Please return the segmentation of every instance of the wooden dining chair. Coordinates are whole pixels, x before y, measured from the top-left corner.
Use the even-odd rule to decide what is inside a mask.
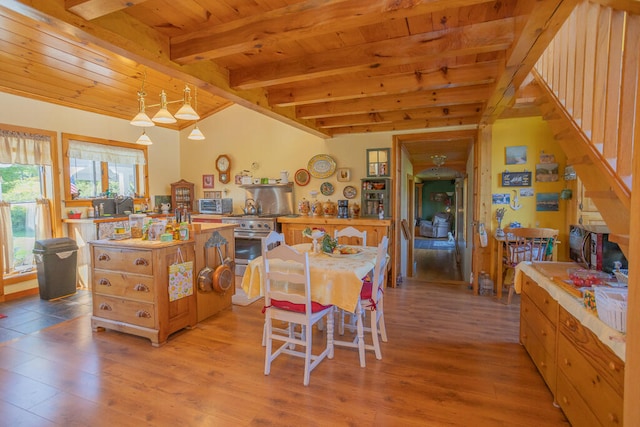
[[[334,238],[341,244],[348,244],[354,246],[359,246],[363,247],[367,246],[367,230],[361,231],[352,226],[350,226],[343,228],[334,230]],[[356,331],[356,315],[353,313],[346,312],[340,308],[339,312],[338,329],[340,335],[344,335],[345,325],[345,318],[348,314],[350,317],[350,322],[345,326],[352,331]],[[366,281],[370,280],[370,276],[364,280]],[[362,316],[364,313],[360,313]]]
[[[263,272],[266,267],[265,261],[267,251],[272,249],[282,244],[285,244],[285,239],[284,234],[273,231],[266,236],[262,238],[261,248],[261,252],[263,263]],[[276,328],[281,333],[285,333],[287,331],[294,335],[295,325],[290,323],[288,323],[286,331],[282,328]],[[267,331],[266,328],[266,320],[263,329],[263,334],[262,345],[265,346],[266,344]]]
[[[343,244],[347,244],[355,246],[367,246],[367,231],[361,231],[357,229],[352,226],[350,226],[340,229],[336,229],[334,232],[334,238],[338,240],[338,243]]]
[[[303,385],[308,386],[311,372],[325,357],[332,359],[334,354],[333,339],[333,321],[334,306],[320,304],[311,300],[309,261],[309,256],[307,252],[301,253],[286,244],[282,244],[266,252],[264,257],[265,267],[264,273],[265,281],[265,304],[264,308],[266,333],[265,367],[264,371],[265,375],[270,375],[272,361],[282,354],[287,354],[305,359]],[[312,354],[312,326],[325,317],[327,318],[326,337],[326,347],[318,354]],[[290,328],[284,334],[273,328],[273,320],[283,321],[292,324],[301,324],[306,332],[298,336],[292,333]],[[287,263],[286,269],[274,267],[274,263]],[[281,341],[281,345],[272,351],[273,341]],[[296,350],[297,346],[303,347],[304,351]]]
[[[554,245],[558,239],[559,230],[547,228],[505,228],[505,243],[506,247],[503,262],[504,279],[503,284],[508,287],[508,293],[507,304],[508,306],[511,302],[514,291],[515,267],[521,262],[526,261],[547,261],[552,260]]]
[[[386,274],[388,242],[388,237],[384,236],[377,248],[376,261],[371,281],[364,282],[356,309],[355,313],[365,312],[369,312],[369,323],[365,326],[366,316],[356,316],[356,336],[353,342],[345,345],[349,347],[355,347],[359,350],[360,367],[366,367],[365,354],[365,350],[373,350],[377,359],[382,359],[380,340],[387,343],[387,335],[384,317],[384,289]],[[368,344],[365,339],[365,331],[370,336],[371,344]]]

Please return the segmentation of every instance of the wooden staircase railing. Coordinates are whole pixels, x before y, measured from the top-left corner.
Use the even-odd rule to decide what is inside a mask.
[[[573,165],[587,191],[586,196],[592,199],[611,231],[610,239],[617,242],[628,258],[630,210],[632,183],[632,161],[635,142],[640,140],[640,95],[639,80],[640,58],[640,2],[621,0],[590,0],[578,5],[535,65],[533,74],[544,95],[539,101],[539,107],[568,159],[567,164]]]

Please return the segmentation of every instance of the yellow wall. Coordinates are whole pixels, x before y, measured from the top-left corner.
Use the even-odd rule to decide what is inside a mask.
[[[336,192],[329,196],[318,195],[318,199],[336,201],[344,198],[343,191],[346,186],[355,186],[358,191],[355,201],[360,201],[360,179],[366,177],[366,148],[391,147],[391,135],[386,133],[371,135],[347,135],[326,140],[297,129],[240,106],[234,105],[202,121],[199,127],[207,139],[200,141],[192,141],[187,139],[191,126],[181,132],[181,149],[180,153],[181,177],[196,184],[196,195],[199,199],[203,195],[202,182],[202,174],[215,174],[214,190],[228,190],[226,197],[232,197],[234,201],[234,211],[239,214],[244,203],[245,191],[234,183],[234,176],[244,170],[250,171],[254,177],[280,178],[280,171],[285,170],[289,172],[291,182],[297,169],[307,169],[309,160],[317,154],[327,154],[335,160],[338,168],[351,168],[351,182],[338,182],[336,175],[323,179],[312,177],[310,183],[304,187],[294,186],[294,200],[311,199],[310,191],[314,190],[319,192],[322,182],[331,182]],[[231,181],[227,184],[220,184],[215,166],[215,159],[221,154],[228,154],[231,160]],[[252,170],[251,165],[255,162],[260,165],[257,170]]]
[[[559,240],[567,243],[568,226],[566,220],[566,209],[571,200],[559,200],[559,211],[546,212],[536,211],[536,193],[559,193],[567,185],[563,178],[563,174],[566,163],[566,157],[558,145],[554,143],[553,136],[547,124],[539,117],[498,120],[493,127],[492,154],[492,194],[498,194],[509,193],[513,204],[514,190],[518,191],[519,202],[521,206],[520,210],[515,210],[505,205],[492,205],[492,231],[497,228],[495,213],[498,208],[503,207],[507,208],[502,225],[503,228],[513,221],[520,222],[523,227],[541,227],[556,228],[560,230]],[[533,197],[519,197],[519,190],[525,187],[502,187],[502,174],[506,169],[510,172],[532,171],[532,188],[534,192]],[[555,182],[536,182],[535,173],[536,164],[540,163],[540,155],[543,151],[546,154],[553,154],[559,166],[559,180]],[[509,146],[527,146],[527,160],[525,164],[505,165],[505,148]],[[560,250],[560,254],[565,252]]]

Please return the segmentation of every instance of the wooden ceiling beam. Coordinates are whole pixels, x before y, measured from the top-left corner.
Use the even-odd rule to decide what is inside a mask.
[[[361,114],[408,109],[429,108],[460,104],[483,103],[491,93],[493,89],[491,85],[480,85],[480,86],[446,89],[414,93],[409,95],[397,96],[392,95],[366,98],[337,102],[329,102],[299,106],[295,109],[298,117],[306,119],[318,119],[326,117],[357,114]]]
[[[117,11],[145,2],[146,0],[65,0],[65,9],[87,20],[92,20]]]
[[[367,79],[358,78],[333,83],[329,92],[325,83],[311,84],[305,82],[304,86],[272,89],[269,90],[269,101],[271,105],[284,106],[333,101],[357,98],[405,93],[446,88],[469,86],[492,83],[496,80],[500,67],[497,61],[493,61],[450,68],[446,67],[427,70],[417,70],[412,73],[389,76],[378,76]]]
[[[457,126],[478,124],[479,115],[477,116],[424,120],[411,120],[399,121],[388,123],[374,124],[357,126],[339,127],[329,129],[332,135],[353,133],[361,133],[384,132],[409,130],[420,129],[437,129]]]
[[[503,19],[405,37],[389,39],[367,44],[335,49],[274,62],[230,71],[230,86],[237,89],[248,89],[276,85],[352,72],[363,71],[372,68],[392,66],[461,55],[478,54],[503,50],[508,48],[514,40],[515,18],[505,18]]]
[[[263,47],[283,41],[294,40],[304,37],[314,37],[329,33],[336,33],[358,27],[380,23],[380,15],[384,14],[386,20],[400,20],[411,17],[437,12],[445,9],[469,6],[486,2],[488,0],[454,0],[442,1],[416,0],[409,2],[401,2],[389,0],[324,0],[319,7],[319,2],[311,0],[291,5],[262,14],[235,20],[215,27],[207,26],[171,39],[171,59],[179,63],[187,63],[203,60],[209,60],[240,53],[258,54]]]
[[[452,118],[457,118],[473,116],[477,119],[484,105],[480,103],[470,104],[455,105],[444,107],[438,107],[399,111],[390,111],[356,115],[340,116],[322,118],[317,120],[317,125],[322,128],[344,127],[354,125],[366,125],[399,122],[413,120],[428,120]]]

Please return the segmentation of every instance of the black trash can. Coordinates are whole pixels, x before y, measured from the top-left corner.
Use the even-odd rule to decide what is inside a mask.
[[[75,294],[76,290],[77,262],[77,255],[78,247],[75,241],[69,238],[54,238],[52,239],[39,240],[35,242],[33,253],[34,253],[37,267],[37,275],[39,287],[40,299],[49,300],[63,297]]]

